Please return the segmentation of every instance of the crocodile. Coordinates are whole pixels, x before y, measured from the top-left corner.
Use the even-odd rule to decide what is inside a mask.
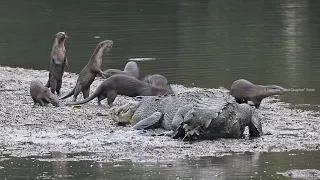
[[[109,111],[110,118],[121,124],[132,124],[134,129],[147,129],[162,128],[171,131],[170,135],[174,138],[193,139],[197,138],[202,139],[231,138],[238,138],[242,136],[246,126],[249,126],[249,132],[251,136],[259,136],[262,134],[262,130],[260,121],[255,114],[254,108],[247,104],[238,104],[230,94],[217,89],[197,89],[195,90],[189,91],[163,96],[145,96],[137,97],[138,101],[133,101],[123,105],[112,107]]]

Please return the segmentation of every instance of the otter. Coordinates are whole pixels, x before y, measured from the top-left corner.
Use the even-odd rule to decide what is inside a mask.
[[[104,71],[103,72],[105,76],[106,77],[108,78],[109,77],[116,74],[122,74],[132,76],[138,79],[140,79],[140,71],[138,66],[136,62],[132,61],[131,61],[129,62],[125,65],[125,66],[123,71],[116,69],[108,69]]]
[[[63,97],[60,99],[64,99],[73,95],[74,95],[73,101],[76,101],[77,97],[80,92],[82,92],[85,100],[88,96],[89,98],[90,87],[96,76],[98,74],[104,77],[103,73],[100,68],[101,68],[102,60],[102,56],[105,50],[108,51],[112,48],[113,44],[113,40],[104,40],[106,41],[101,41],[96,47],[89,61],[86,66],[82,69],[77,80],[76,85],[73,90]]]
[[[168,82],[168,80],[162,75],[158,74],[154,74],[152,75],[148,75],[144,77],[143,81],[152,85],[159,87],[165,88],[171,91],[172,92],[173,92],[172,88]]]
[[[132,61],[130,61],[125,65],[124,69],[124,73],[125,72],[131,73],[130,74],[138,79],[140,78],[140,71],[138,66],[136,62]]]
[[[58,107],[60,106],[59,100],[57,96],[51,92],[49,88],[45,87],[39,80],[32,80],[30,86],[30,93],[32,98],[34,102],[34,106],[38,103],[42,106],[47,105],[45,104],[51,103],[53,106]]]
[[[103,73],[105,77],[106,78],[102,77],[102,79],[105,79],[117,74],[127,75],[128,76],[132,76],[134,77],[131,73],[116,69],[108,69],[104,71],[103,72]]]
[[[62,83],[62,77],[64,72],[67,67],[68,69],[68,63],[66,55],[65,42],[68,37],[65,32],[59,32],[55,35],[55,39],[52,47],[50,65],[49,74],[49,78],[45,86],[49,88],[50,87],[51,92],[54,93],[56,92],[59,96]]]
[[[274,95],[282,95],[286,91],[283,87],[275,85],[256,85],[244,79],[240,79],[233,82],[230,93],[235,98],[238,103],[248,103],[248,101],[252,101],[257,109],[258,107],[259,109],[262,100],[267,97]]]
[[[117,74],[108,78],[98,86],[94,93],[93,93],[87,98],[81,101],[77,102],[70,102],[65,104],[68,105],[77,105],[89,102],[90,101],[97,97],[98,97],[98,105],[101,105],[101,100],[107,98],[108,105],[111,107],[117,95],[123,95],[131,97],[142,96],[147,96],[166,95],[173,94],[169,89],[157,87],[139,80],[132,76],[129,76],[121,74]]]

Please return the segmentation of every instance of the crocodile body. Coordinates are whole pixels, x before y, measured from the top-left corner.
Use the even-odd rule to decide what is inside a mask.
[[[162,128],[168,130],[173,130],[173,138],[195,138],[212,139],[225,137],[226,138],[237,138],[243,135],[244,129],[247,125],[251,129],[249,131],[251,135],[257,136],[261,135],[261,126],[260,122],[257,118],[252,118],[254,114],[254,109],[246,104],[238,104],[233,97],[226,93],[216,89],[201,89],[199,90],[189,91],[172,95],[164,96],[143,96],[139,102],[132,102],[119,107],[114,107],[109,110],[110,118],[118,122],[133,124],[135,129]]]

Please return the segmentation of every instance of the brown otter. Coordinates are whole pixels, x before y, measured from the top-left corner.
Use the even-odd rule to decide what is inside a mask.
[[[259,108],[261,101],[265,98],[274,95],[279,95],[284,94],[285,90],[283,87],[275,85],[256,85],[244,79],[240,79],[233,82],[230,93],[235,98],[238,103],[246,103],[251,100],[254,104],[256,108]]]
[[[152,85],[159,87],[165,88],[169,90],[173,93],[173,91],[169,83],[168,84],[168,80],[162,75],[158,74],[154,74],[152,75],[148,75],[144,77],[143,81]]]
[[[51,103],[53,106],[58,107],[60,106],[59,100],[57,96],[51,92],[49,88],[45,87],[39,80],[33,80],[30,85],[30,93],[35,105],[38,103],[42,106],[47,105],[45,104]]]
[[[78,102],[74,102],[66,103],[66,105],[76,105],[85,103],[90,101],[97,97],[98,97],[98,104],[101,105],[100,101],[106,98],[107,98],[108,104],[110,106],[112,106],[115,99],[117,95],[123,95],[131,97],[140,96],[145,96],[166,95],[171,94],[173,93],[169,90],[164,88],[157,87],[139,80],[132,76],[129,76],[121,74],[117,74],[108,78],[98,86],[94,93],[93,93],[87,98],[83,100]]]
[[[49,77],[49,78],[45,86],[49,88],[50,87],[52,93],[57,92],[58,95],[60,95],[60,91],[62,83],[62,77],[65,70],[68,66],[68,61],[67,61],[65,45],[65,41],[68,37],[65,32],[59,32],[55,35],[55,39],[52,47],[50,64]]]
[[[103,72],[105,76],[106,77],[108,78],[109,77],[116,74],[120,74],[129,75],[134,77],[138,79],[140,79],[140,71],[138,66],[136,62],[132,61],[128,62],[125,66],[123,71],[116,69],[108,69],[104,71]]]
[[[77,80],[76,85],[73,90],[63,97],[60,99],[64,99],[73,95],[74,95],[73,101],[76,101],[77,97],[80,92],[84,93],[83,94],[84,99],[88,98],[89,97],[90,87],[95,78],[97,74],[99,74],[103,77],[105,77],[102,72],[100,68],[101,68],[102,60],[102,56],[104,52],[104,50],[108,51],[112,48],[113,44],[113,40],[104,40],[106,41],[101,41],[97,46],[90,59],[86,66],[82,69]]]

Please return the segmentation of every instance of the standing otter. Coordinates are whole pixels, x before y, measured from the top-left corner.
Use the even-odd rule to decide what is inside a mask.
[[[64,99],[73,95],[74,95],[73,101],[76,101],[77,97],[80,92],[84,93],[83,94],[84,99],[88,97],[89,97],[90,87],[95,78],[97,74],[99,74],[103,77],[105,77],[102,72],[100,68],[101,68],[102,60],[102,56],[104,52],[104,50],[108,51],[112,48],[113,44],[113,40],[104,40],[106,41],[101,41],[97,46],[90,59],[86,66],[82,69],[77,80],[76,85],[73,90],[63,97],[60,99]]]
[[[50,91],[50,89],[44,86],[43,85],[40,80],[33,80],[30,85],[30,93],[35,105],[38,103],[42,106],[47,105],[45,104],[51,103],[53,106],[58,107],[60,106],[59,100],[57,96]]]
[[[55,35],[55,39],[52,47],[50,64],[49,77],[49,78],[45,86],[49,88],[50,87],[52,94],[56,91],[59,96],[62,83],[62,77],[66,67],[68,67],[67,57],[66,56],[65,41],[68,37],[65,32],[59,32]]]
[[[240,79],[233,82],[230,93],[235,98],[238,103],[246,103],[251,100],[254,104],[256,108],[259,108],[261,101],[265,98],[274,95],[279,95],[284,94],[285,90],[283,87],[275,85],[265,85],[267,86],[261,85],[255,85],[252,83],[244,79]]]
[[[128,62],[125,66],[123,71],[116,69],[108,69],[104,71],[103,72],[106,78],[107,78],[113,75],[118,74],[122,74],[132,76],[138,79],[140,79],[140,71],[138,66],[136,62],[132,61]]]
[[[148,75],[144,77],[143,81],[150,84],[155,86],[169,89],[173,92],[173,91],[169,83],[168,84],[168,80],[162,75],[158,74],[154,74],[152,75]]]
[[[107,98],[108,104],[110,107],[118,94],[127,96],[131,97],[140,96],[149,96],[164,95],[173,94],[170,90],[163,88],[157,87],[139,80],[132,76],[129,76],[121,74],[117,74],[108,78],[98,86],[94,93],[93,93],[87,98],[83,100],[78,102],[74,102],[66,103],[66,105],[75,105],[82,104],[88,102],[97,97],[98,97],[98,104],[101,105],[100,101],[106,98]]]

